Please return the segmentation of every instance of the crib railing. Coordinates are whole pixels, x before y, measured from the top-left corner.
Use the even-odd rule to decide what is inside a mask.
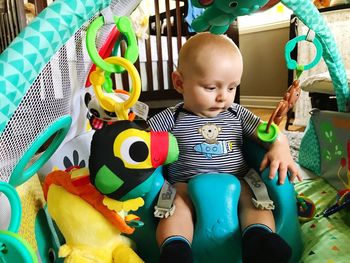
[[[187,1],[179,0],[180,1],[165,0],[165,12],[160,12],[159,0],[154,0],[154,14],[149,19],[149,32],[150,36],[154,36],[156,40],[156,45],[155,46],[151,44],[151,38],[146,39],[144,40],[146,61],[145,64],[146,74],[140,76],[145,79],[144,83],[147,83],[146,87],[142,89],[140,100],[144,102],[152,102],[156,101],[181,99],[181,96],[174,90],[171,79],[171,74],[176,63],[173,56],[173,49],[179,50],[183,44],[183,37],[187,38],[194,34],[189,32],[185,19],[187,8]],[[122,81],[123,87],[129,87],[129,78],[125,72],[122,77]],[[167,61],[166,73],[164,72],[163,57],[164,50],[168,54]],[[157,59],[156,64],[152,63],[152,53],[156,53]],[[140,71],[140,60],[138,59],[135,63],[135,67]],[[166,46],[162,45],[161,37],[166,37]],[[170,2],[175,2],[175,8],[171,9],[170,6]],[[176,47],[173,46],[173,38],[176,37]],[[155,69],[157,73],[155,79],[153,73]],[[122,45],[122,54],[125,48]],[[167,77],[163,75],[167,73]]]
[[[19,33],[27,24],[27,19],[25,10],[24,1],[22,0],[0,0],[0,53],[4,51],[5,49]],[[35,10],[35,15],[41,12],[47,5],[47,0],[28,0],[28,3],[34,4]]]
[[[165,11],[160,13],[160,1],[154,0],[154,15],[149,18],[149,34],[155,37],[156,41],[156,45],[152,47],[150,38],[145,40],[146,74],[141,74],[141,79],[144,79],[147,84],[142,90],[140,100],[147,103],[152,108],[163,108],[174,104],[174,101],[182,99],[181,94],[177,93],[174,88],[171,79],[171,74],[175,68],[177,61],[173,55],[174,51],[177,54],[186,39],[195,33],[190,31],[187,23],[185,20],[188,8],[188,2],[184,0],[162,0],[165,4]],[[237,20],[230,27],[226,33],[237,45],[239,45],[238,28]],[[125,72],[122,77],[122,81],[123,87],[129,87],[129,78]],[[163,58],[164,51],[167,55],[166,64],[166,70],[164,69]],[[156,65],[152,60],[152,56],[155,52],[157,56]],[[235,102],[239,104],[239,89],[238,89]],[[136,68],[140,71],[140,60],[135,63]],[[170,8],[170,2],[175,2],[175,8]],[[157,73],[155,78],[153,73],[155,69]],[[166,37],[166,44],[161,40]]]

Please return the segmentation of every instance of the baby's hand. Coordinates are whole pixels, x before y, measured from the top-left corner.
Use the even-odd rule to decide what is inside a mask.
[[[291,155],[289,145],[287,138],[283,134],[279,134],[279,136],[275,142],[271,146],[267,153],[265,155],[260,165],[260,171],[264,170],[269,164],[270,166],[269,178],[272,179],[274,178],[277,171],[279,172],[279,176],[278,181],[279,184],[283,184],[287,176],[287,171],[289,171],[291,175],[290,175],[289,179],[292,183],[296,178],[300,181],[302,181],[302,177],[299,174],[298,169]]]

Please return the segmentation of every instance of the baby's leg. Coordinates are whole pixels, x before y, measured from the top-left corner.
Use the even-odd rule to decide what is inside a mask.
[[[192,241],[194,228],[193,221],[193,206],[187,191],[187,183],[175,183],[176,195],[174,200],[175,210],[173,215],[165,219],[161,219],[158,225],[156,235],[158,244],[161,249],[160,262],[165,262],[169,263],[176,262],[182,262],[186,263],[193,262],[193,258],[191,248],[190,246]]]
[[[242,233],[248,226],[255,224],[260,224],[265,225],[269,228],[275,233],[275,223],[274,219],[273,214],[270,210],[265,210],[257,209],[253,204],[252,200],[253,194],[250,188],[246,182],[240,179],[241,185],[241,191],[239,203],[239,215]]]
[[[259,262],[280,263],[285,263],[289,261],[292,252],[289,246],[280,236],[275,233],[275,224],[273,214],[270,210],[263,210],[255,208],[251,199],[253,194],[246,182],[241,179],[241,192],[239,204],[239,214],[242,232],[242,253],[243,263],[255,263]]]

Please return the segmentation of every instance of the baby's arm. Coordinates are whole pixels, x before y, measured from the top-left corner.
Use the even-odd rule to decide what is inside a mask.
[[[260,165],[260,171],[264,170],[269,164],[270,166],[269,178],[272,179],[274,178],[277,171],[279,172],[279,183],[282,184],[284,183],[287,176],[287,171],[289,170],[291,174],[289,180],[294,181],[296,177],[300,181],[302,181],[302,178],[298,171],[298,169],[291,155],[288,138],[283,134],[284,133],[279,132],[279,134],[277,138],[274,142],[269,144],[263,143],[264,147],[268,150],[263,159]],[[262,143],[257,136],[257,130],[252,135],[255,141],[256,140]]]

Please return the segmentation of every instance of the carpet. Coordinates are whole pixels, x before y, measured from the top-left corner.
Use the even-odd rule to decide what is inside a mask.
[[[300,144],[304,134],[304,132],[292,131],[283,131],[283,132],[287,137],[289,141],[290,146],[291,154],[294,160],[295,161],[297,162],[298,161],[298,157],[300,146]]]

